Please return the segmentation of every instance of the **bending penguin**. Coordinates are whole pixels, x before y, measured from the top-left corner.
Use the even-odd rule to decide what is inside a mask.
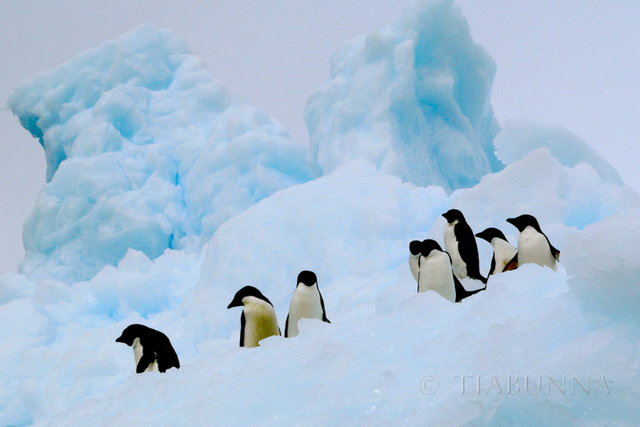
[[[513,259],[516,255],[517,251],[508,241],[503,233],[497,228],[490,227],[475,235],[477,237],[491,243],[493,250],[493,255],[488,276],[517,268],[517,259]]]
[[[227,308],[244,306],[241,316],[240,347],[258,347],[260,341],[268,337],[275,335],[281,335],[273,305],[258,289],[252,286],[245,286],[236,293],[233,299]]]
[[[528,214],[524,214],[514,218],[508,218],[507,221],[516,227],[520,233],[518,240],[517,253],[513,259],[520,265],[527,263],[533,263],[548,266],[554,270],[558,269],[556,263],[559,259],[560,251],[552,246],[548,238],[542,231],[535,217]]]
[[[289,311],[285,325],[285,337],[293,337],[298,335],[298,321],[303,318],[319,319],[327,323],[331,323],[327,318],[323,299],[318,286],[316,274],[310,271],[301,271],[298,276],[296,288],[291,299]]]
[[[450,254],[454,272],[459,279],[469,277],[486,283],[487,279],[480,274],[479,265],[479,258],[477,246],[473,232],[471,228],[466,221],[461,211],[455,209],[451,209],[442,215],[447,221],[444,234],[444,242],[446,251]]]
[[[164,372],[173,367],[180,368],[179,359],[167,336],[161,332],[140,324],[132,324],[123,330],[122,334],[115,341],[120,342],[133,347],[134,354],[136,365],[136,373],[155,371]]]
[[[418,284],[418,292],[424,292],[428,290],[433,290],[437,292],[445,298],[456,303],[478,292],[485,290],[486,287],[471,291],[467,291],[453,272],[451,257],[446,251],[443,251],[439,244],[435,240],[427,239],[419,243],[420,251],[420,256],[418,260],[417,278]],[[409,245],[416,247],[415,241]]]

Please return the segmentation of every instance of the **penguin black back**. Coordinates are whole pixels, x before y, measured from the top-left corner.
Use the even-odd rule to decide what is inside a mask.
[[[136,366],[136,373],[142,373],[152,364],[157,361],[158,370],[163,373],[167,370],[173,367],[179,369],[180,365],[178,357],[168,338],[164,333],[140,324],[132,324],[123,330],[122,334],[114,341],[123,343],[130,346],[135,346],[139,343],[142,348],[142,355]]]
[[[456,249],[459,254],[459,258],[463,261],[466,266],[466,270],[467,276],[473,279],[479,280],[486,284],[487,279],[481,275],[479,265],[479,258],[477,245],[474,234],[471,228],[468,224],[462,212],[456,209],[451,209],[441,215],[446,219],[449,224],[453,224],[453,230],[455,238],[457,242],[456,248],[449,248],[447,241],[447,232],[445,232],[445,245],[450,253]]]

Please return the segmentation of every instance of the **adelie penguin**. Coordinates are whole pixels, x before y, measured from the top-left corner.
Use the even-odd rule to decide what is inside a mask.
[[[242,306],[240,340],[240,347],[258,347],[260,341],[268,337],[275,335],[281,335],[273,305],[258,289],[252,286],[245,286],[236,293],[233,299],[227,308],[229,309]]]
[[[455,209],[451,209],[442,215],[447,221],[444,233],[444,243],[446,251],[450,254],[452,261],[454,273],[461,279],[469,277],[486,283],[487,280],[480,274],[478,249],[474,234],[471,228],[466,221],[461,211]]]
[[[517,252],[516,248],[510,244],[503,233],[499,229],[491,227],[486,229],[481,232],[476,234],[477,237],[491,243],[493,250],[493,255],[488,276],[517,268],[517,260],[514,258]]]
[[[122,334],[115,341],[120,342],[133,347],[137,373],[155,371],[164,372],[173,367],[180,368],[179,359],[167,336],[161,332],[140,324],[132,324],[123,330]]]
[[[420,253],[418,260],[416,273],[418,285],[418,292],[424,292],[428,290],[433,290],[437,292],[445,298],[453,302],[459,302],[472,295],[486,289],[486,287],[471,291],[467,291],[453,272],[451,257],[446,251],[443,251],[439,244],[435,240],[428,239],[421,242],[413,241],[409,244],[413,254],[413,250],[419,249]]]
[[[516,227],[520,233],[518,240],[518,244],[517,253],[514,259],[520,265],[527,263],[533,263],[548,266],[554,270],[558,269],[556,263],[559,259],[560,251],[552,246],[548,238],[542,231],[536,218],[529,214],[525,214],[514,218],[508,218],[507,221]]]
[[[285,337],[293,337],[298,335],[298,321],[302,318],[319,319],[327,323],[331,323],[327,318],[323,299],[319,289],[316,274],[310,271],[301,271],[298,276],[296,288],[291,299],[289,311],[285,325]]]

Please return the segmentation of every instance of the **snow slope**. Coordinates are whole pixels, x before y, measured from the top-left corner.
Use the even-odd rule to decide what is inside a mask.
[[[620,182],[616,172],[582,140],[566,132],[539,125],[509,125],[491,143],[498,129],[488,103],[493,61],[471,40],[464,19],[450,1],[433,3],[381,32],[349,43],[335,56],[347,65],[309,99],[310,146],[293,142],[274,121],[224,90],[179,40],[168,31],[142,27],[23,84],[12,96],[12,107],[28,130],[42,141],[49,164],[49,178],[25,227],[26,260],[22,272],[0,276],[0,425],[212,425],[432,424],[635,425],[640,417],[640,333],[638,321],[640,302],[640,196]],[[495,225],[515,244],[518,232],[504,220],[520,213],[534,214],[561,255],[559,272],[531,264],[490,278],[487,290],[455,305],[433,292],[418,294],[407,263],[410,240],[432,238],[442,242],[445,211],[451,207],[461,209],[475,232]],[[240,309],[225,309],[239,287],[254,284],[273,302],[282,328],[298,272],[307,268],[317,273],[331,324],[302,320],[298,338],[270,337],[254,349],[238,348]],[[395,92],[396,81],[371,64],[380,61],[388,67],[398,52],[433,62],[419,74],[430,82],[464,81],[481,96],[477,99],[444,96],[446,85],[428,86],[443,96],[429,99],[431,114],[418,113],[414,90]],[[180,358],[181,369],[136,375],[132,350],[114,341],[130,323],[142,323],[167,333]],[[465,174],[445,176],[440,172],[461,170],[455,153],[473,153]],[[450,70],[459,63],[485,65],[490,72],[482,79],[472,70]],[[491,257],[490,245],[480,242],[481,269],[486,275]],[[393,93],[411,114],[403,115],[380,95]],[[363,113],[361,126],[332,126],[349,122],[354,110]],[[379,102],[369,115],[371,86],[378,88]],[[420,129],[410,140],[400,138],[397,129]],[[401,160],[380,163],[373,152]],[[429,126],[435,139],[418,137]]]

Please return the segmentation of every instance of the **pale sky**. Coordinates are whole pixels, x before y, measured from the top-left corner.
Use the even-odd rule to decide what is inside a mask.
[[[75,55],[146,22],[175,31],[207,65],[211,75],[283,124],[295,140],[308,140],[303,114],[305,102],[314,89],[327,82],[329,73],[329,57],[336,48],[362,34],[373,32],[398,18],[416,0],[322,0],[218,1],[209,3],[201,1],[115,0],[12,1],[0,0],[0,104],[5,105],[12,88],[21,81],[62,64]],[[496,62],[498,68],[492,95],[492,105],[500,124],[513,117],[562,126],[580,136],[616,167],[625,182],[640,191],[640,175],[637,171],[640,158],[640,11],[639,1],[577,0],[455,0],[469,22],[474,40],[484,46]],[[35,203],[37,193],[44,183],[45,160],[42,148],[5,108],[0,113],[0,274],[16,270],[24,254],[21,236],[23,222]]]

